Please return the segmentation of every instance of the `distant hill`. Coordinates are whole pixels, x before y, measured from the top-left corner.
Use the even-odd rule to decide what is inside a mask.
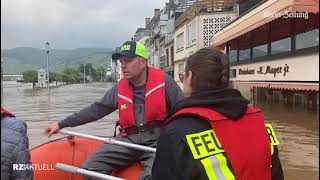
[[[67,50],[60,50],[54,49],[50,50],[49,57],[50,71],[57,72],[61,71],[67,67],[79,67],[80,64],[85,63],[92,63],[94,67],[106,66],[106,64],[110,64],[111,56],[113,49],[103,48],[77,48],[79,49]],[[20,74],[26,70],[36,70],[40,68],[46,68],[46,51],[42,49],[33,48],[25,47],[21,47],[12,49],[1,50],[1,58],[3,65],[3,74]]]

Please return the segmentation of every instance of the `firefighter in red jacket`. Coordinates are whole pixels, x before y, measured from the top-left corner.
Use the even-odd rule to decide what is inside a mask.
[[[176,105],[173,115],[167,120],[164,127],[158,143],[155,161],[152,170],[152,180],[208,180],[284,180],[281,164],[279,159],[277,146],[279,143],[271,124],[265,124],[261,111],[250,106],[249,101],[244,98],[239,91],[228,87],[229,81],[229,61],[227,56],[222,52],[213,48],[203,48],[188,58],[184,73],[180,74],[180,78],[183,82],[185,98]]]

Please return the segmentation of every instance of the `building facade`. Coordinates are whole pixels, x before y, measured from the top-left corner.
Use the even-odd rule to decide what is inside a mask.
[[[215,35],[211,42],[212,46],[222,49],[228,54],[231,64],[231,70],[230,75],[233,86],[241,91],[246,97],[254,102],[264,100],[288,104],[305,106],[311,109],[318,109],[319,99],[319,6],[319,2],[311,0],[301,1],[270,0],[266,1],[262,1],[249,11],[245,13]]]
[[[175,44],[174,55],[174,76],[176,81],[179,82],[179,73],[182,73],[184,71],[185,63],[186,58],[198,50],[204,47],[209,47],[211,38],[225,26],[238,16],[238,7],[234,1],[221,1],[207,0],[197,0],[177,19],[175,25],[174,40]]]

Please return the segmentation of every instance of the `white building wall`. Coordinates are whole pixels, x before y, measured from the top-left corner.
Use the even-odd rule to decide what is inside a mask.
[[[174,37],[174,76],[176,81],[179,82],[179,76],[178,68],[180,64],[184,63],[183,59],[188,57],[195,52],[200,49],[204,47],[208,47],[210,45],[210,41],[214,34],[218,32],[218,31],[229,23],[237,17],[237,12],[216,12],[218,13],[213,13],[201,14],[197,16],[192,20],[175,30]],[[196,43],[192,45],[188,46],[187,43],[187,25],[195,21],[196,23]],[[176,40],[177,36],[182,33],[184,33],[184,49],[178,52],[176,51],[177,47],[176,44]]]
[[[174,57],[174,62],[178,61],[184,58],[185,56],[185,50],[184,52],[185,47],[186,35],[185,29],[186,27],[184,26],[186,25],[182,26],[178,29],[175,31],[174,36],[174,55],[175,59]],[[184,43],[183,43],[184,45],[184,49],[182,50],[177,52],[176,39],[179,34],[182,34],[180,33],[184,33],[183,35]]]
[[[232,67],[229,69],[236,69],[236,77],[230,79],[236,81],[319,81],[319,52],[308,54],[293,57],[283,58],[280,60],[275,60],[258,62],[247,64],[230,66]],[[241,69],[242,73],[238,73]],[[269,65],[269,69],[267,73],[267,71]],[[259,69],[262,68],[262,71]]]

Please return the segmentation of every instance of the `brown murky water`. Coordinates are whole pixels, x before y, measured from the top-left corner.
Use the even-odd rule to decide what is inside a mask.
[[[67,85],[50,89],[50,104],[48,98],[48,93],[46,89],[38,91],[32,91],[29,84],[17,84],[19,85],[5,83],[4,90],[4,97],[3,102],[5,107],[15,113],[18,118],[27,122],[30,148],[55,138],[61,137],[61,135],[56,135],[49,139],[44,136],[43,131],[48,124],[62,119],[68,115],[85,107],[95,100],[102,98],[107,89],[111,87],[111,84],[101,83],[85,84]],[[261,108],[264,114],[266,120],[272,123],[280,143],[279,148],[281,161],[283,166],[286,180],[314,180],[319,179],[319,119],[318,112],[314,111],[309,111],[299,108],[288,107],[281,104],[271,104],[261,103],[256,105]],[[114,129],[114,125],[117,120],[117,113],[115,112],[98,121],[88,124],[73,128],[72,130],[78,132],[95,135],[109,136],[113,135]]]

